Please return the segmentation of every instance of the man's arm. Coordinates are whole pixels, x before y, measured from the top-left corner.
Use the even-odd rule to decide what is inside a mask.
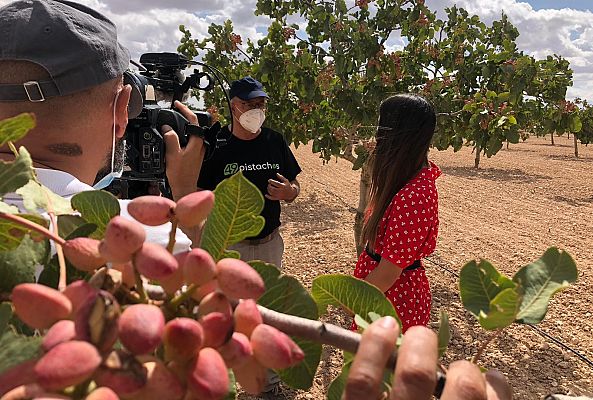
[[[191,136],[186,147],[181,149],[178,135],[170,126],[163,126],[163,130],[166,150],[166,173],[173,197],[176,202],[182,197],[196,191],[198,178],[200,174],[205,152],[204,143],[202,138],[195,136]],[[198,247],[201,234],[201,227],[195,227],[189,228],[181,226],[180,227],[192,242],[192,247]],[[177,101],[174,105],[188,121],[192,124],[198,125],[198,120],[196,115],[185,105]]]
[[[196,191],[196,185],[201,169],[205,153],[204,143],[203,139],[197,136],[191,136],[186,147],[181,149],[178,134],[169,126],[165,125],[162,129],[164,136],[166,152],[166,174],[175,201],[186,195]],[[175,106],[188,121],[192,124],[198,125],[198,118],[187,106],[176,100]]]

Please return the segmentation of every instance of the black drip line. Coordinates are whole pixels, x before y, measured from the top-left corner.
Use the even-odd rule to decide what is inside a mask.
[[[580,360],[584,362],[593,368],[593,362],[588,358],[579,352],[579,351],[572,348],[560,340],[552,336],[541,329],[534,325],[528,324],[519,324],[521,325],[525,325],[529,327],[541,336],[553,342],[557,345],[565,350],[570,352],[577,356]],[[438,267],[448,272],[453,275],[457,278],[459,278],[459,274],[445,266],[444,264],[437,262],[426,256],[425,260]]]

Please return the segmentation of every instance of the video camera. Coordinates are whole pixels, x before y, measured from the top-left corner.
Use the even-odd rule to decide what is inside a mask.
[[[191,88],[206,91],[214,89],[215,85],[214,77],[206,73],[196,70],[187,78],[182,73],[191,63],[183,54],[166,53],[147,53],[140,56],[140,66],[143,70],[138,73],[126,71],[124,75],[124,84],[131,84],[133,91],[132,96],[142,96],[142,110],[138,116],[128,121],[125,137],[125,167],[121,178],[115,180],[108,190],[122,198],[132,198],[158,191],[166,196],[171,197],[170,189],[166,180],[165,145],[161,127],[165,125],[170,125],[178,135],[181,147],[185,147],[191,135],[196,135],[203,138],[206,152],[205,159],[209,158],[215,149],[220,123],[212,125],[210,113],[197,111],[199,126],[190,123],[181,113],[174,109],[175,100],[181,101]],[[158,102],[171,102],[171,108],[163,108]]]

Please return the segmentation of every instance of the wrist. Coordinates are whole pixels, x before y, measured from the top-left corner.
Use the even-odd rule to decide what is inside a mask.
[[[196,191],[197,191],[197,186],[175,186],[171,185],[171,192],[174,201],[178,201],[181,198]]]
[[[293,193],[291,197],[287,200],[285,201],[289,202],[293,202],[298,196],[300,191],[298,185],[293,184],[289,185],[291,186]]]

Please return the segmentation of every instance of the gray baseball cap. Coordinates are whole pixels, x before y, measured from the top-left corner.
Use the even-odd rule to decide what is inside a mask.
[[[96,86],[123,74],[129,66],[130,54],[118,41],[116,27],[111,21],[98,12],[78,3],[60,0],[18,0],[0,8],[0,60],[25,61],[32,62],[44,68],[50,76],[49,80],[24,82],[20,84],[0,84],[0,102],[11,101],[24,101],[39,102],[49,98],[71,94]],[[136,117],[143,105],[138,103],[138,97],[134,95],[129,104],[130,118]]]

